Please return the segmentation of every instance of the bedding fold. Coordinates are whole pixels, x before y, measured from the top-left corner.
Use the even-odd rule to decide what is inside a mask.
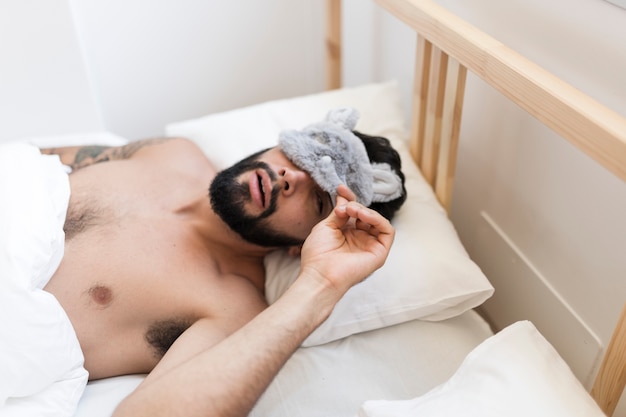
[[[0,207],[0,325],[3,333],[0,342],[0,415],[5,416],[72,416],[89,377],[83,366],[84,358],[73,327],[65,312],[54,296],[43,289],[60,264],[64,249],[63,225],[70,196],[69,180],[65,169],[57,156],[41,155],[37,147],[23,143],[12,143],[0,145],[0,191],[4,202]]]

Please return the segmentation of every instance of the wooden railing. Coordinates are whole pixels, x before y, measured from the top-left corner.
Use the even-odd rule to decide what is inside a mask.
[[[626,119],[471,25],[430,0],[375,0],[384,8],[415,30],[417,38],[416,73],[414,79],[410,147],[412,156],[435,191],[442,205],[449,211],[453,183],[466,75],[466,71],[471,71],[617,176],[626,182]],[[626,305],[617,325],[592,389],[592,395],[607,415],[612,415],[626,383]],[[327,0],[327,87],[331,89],[341,87],[341,0]]]

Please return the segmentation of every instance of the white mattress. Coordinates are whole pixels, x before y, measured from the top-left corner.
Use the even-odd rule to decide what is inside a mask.
[[[421,395],[450,377],[471,350],[492,334],[486,322],[472,310],[459,316],[439,322],[431,322],[416,320],[393,326],[355,335],[323,345],[299,349],[287,363],[259,401],[250,416],[259,417],[354,417],[363,401],[377,399],[408,399]],[[101,417],[110,416],[116,405],[142,381],[143,376],[126,376],[90,382],[78,406],[76,417]]]

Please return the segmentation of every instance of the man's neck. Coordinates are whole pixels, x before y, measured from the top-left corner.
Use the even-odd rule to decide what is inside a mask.
[[[261,246],[248,242],[230,228],[212,209],[209,201],[205,198],[184,211],[190,213],[194,223],[194,227],[207,250],[213,258],[222,274],[233,274],[245,277],[263,293],[265,279],[263,259],[268,253],[275,249]]]

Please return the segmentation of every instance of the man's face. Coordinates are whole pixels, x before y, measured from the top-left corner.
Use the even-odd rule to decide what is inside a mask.
[[[281,247],[301,245],[315,224],[327,216],[332,209],[332,202],[329,195],[320,188],[305,171],[299,169],[276,147],[244,159],[231,167],[218,173],[210,187],[210,196],[213,209],[232,229],[249,242],[266,247]]]

